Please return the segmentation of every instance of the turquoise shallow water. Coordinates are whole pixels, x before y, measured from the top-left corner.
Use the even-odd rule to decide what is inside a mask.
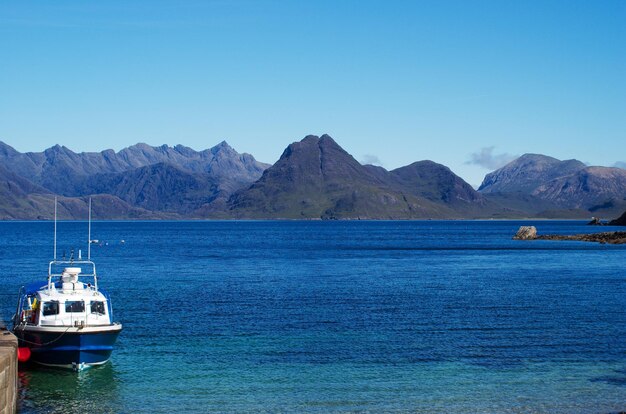
[[[77,374],[43,369],[21,371],[21,412],[322,412],[503,412],[606,413],[626,410],[626,246],[544,241],[524,242],[510,240],[520,222],[95,222],[92,236],[108,243],[92,248],[103,286],[112,294],[115,318],[125,325],[110,364]],[[11,316],[20,285],[45,276],[52,251],[52,223],[0,223],[0,307],[6,320]],[[59,224],[59,252],[80,246],[86,235],[86,223],[66,222]],[[537,222],[541,233],[574,233],[598,231],[579,222]]]

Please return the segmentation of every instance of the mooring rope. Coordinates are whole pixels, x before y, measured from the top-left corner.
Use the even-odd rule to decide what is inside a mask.
[[[56,338],[54,340],[41,344],[29,341],[22,338],[18,338],[20,342],[21,341],[25,343],[42,347],[47,346],[61,339],[72,327],[73,326],[70,326]],[[22,332],[24,332],[24,330],[22,327]]]

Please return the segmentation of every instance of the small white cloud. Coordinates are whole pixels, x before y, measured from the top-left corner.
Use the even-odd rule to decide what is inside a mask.
[[[363,155],[361,160],[361,164],[365,165],[368,164],[382,166],[382,163],[380,159],[375,155],[370,154],[366,154],[364,155]]]
[[[478,152],[471,154],[470,159],[465,163],[467,164],[478,165],[482,167],[487,169],[494,170],[502,167],[511,161],[518,157],[511,154],[506,153],[498,154],[494,154],[494,146],[489,147],[484,147]]]

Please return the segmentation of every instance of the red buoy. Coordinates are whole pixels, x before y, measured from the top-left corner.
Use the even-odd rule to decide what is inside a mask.
[[[30,348],[26,347],[18,347],[17,353],[18,361],[23,363],[28,361],[31,355],[31,351]]]

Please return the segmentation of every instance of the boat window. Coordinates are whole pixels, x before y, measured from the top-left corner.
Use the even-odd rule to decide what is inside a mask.
[[[57,301],[53,301],[49,302],[44,302],[43,307],[43,316],[55,315],[59,314],[59,302]]]
[[[65,304],[65,312],[67,313],[71,313],[84,312],[85,308],[84,301],[66,301]]]
[[[91,313],[104,315],[105,311],[104,302],[100,301],[92,301],[91,304]]]

